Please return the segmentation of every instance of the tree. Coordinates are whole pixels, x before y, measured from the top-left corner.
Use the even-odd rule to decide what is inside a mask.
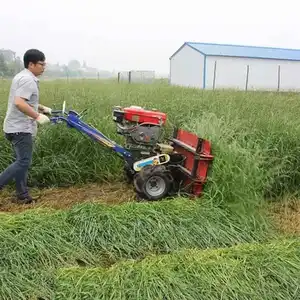
[[[3,54],[4,53],[0,53],[0,74],[2,74],[2,76],[7,76],[8,74],[8,67],[6,63],[5,58]]]
[[[23,67],[23,63],[20,58],[19,56],[15,58],[17,59],[15,61],[16,67],[16,71],[19,72],[21,71]]]
[[[69,70],[73,70],[75,71],[79,69],[80,69],[81,65],[79,61],[77,60],[71,60],[70,62],[69,60],[68,66]]]

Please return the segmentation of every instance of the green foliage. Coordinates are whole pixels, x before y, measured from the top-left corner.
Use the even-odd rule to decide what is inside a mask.
[[[84,299],[88,300],[97,299],[165,299],[169,300],[220,299],[228,300],[235,299],[247,300],[252,299],[276,300],[299,299],[300,295],[299,287],[300,283],[300,242],[298,238],[293,240],[280,241],[259,245],[255,244],[237,246],[232,248],[201,251],[197,250],[186,250],[163,256],[149,257],[139,262],[133,261],[124,262],[106,270],[102,268],[84,268],[74,267],[60,269],[57,273],[55,299],[74,300]]]
[[[208,202],[200,203],[178,199],[177,200],[151,204],[145,203],[129,203],[119,206],[111,206],[96,204],[85,204],[74,207],[69,211],[59,212],[53,212],[46,210],[35,210],[20,214],[13,215],[7,214],[0,215],[0,269],[3,275],[0,285],[1,296],[6,299],[13,295],[12,299],[26,299],[25,296],[41,295],[40,292],[50,294],[55,290],[49,278],[59,267],[80,266],[90,267],[101,266],[105,267],[125,259],[142,259],[148,255],[168,253],[184,248],[199,248],[203,249],[229,246],[244,242],[264,241],[267,237],[266,224],[250,215],[241,217],[237,214],[214,207]]]
[[[115,75],[111,72],[106,70],[98,70],[97,68],[88,66],[84,61],[82,67],[78,60],[74,59],[69,61],[67,65],[53,64],[47,61],[47,66],[44,73],[42,78],[99,78],[110,78]],[[23,69],[23,63],[20,58],[15,52],[9,49],[0,49],[0,76],[7,78],[11,78]]]
[[[5,77],[11,77],[15,75],[16,73],[20,71],[22,67],[22,63],[19,57],[15,57],[14,59],[14,53],[7,50],[6,52],[0,49],[0,76]]]
[[[8,73],[8,67],[4,57],[3,53],[0,53],[0,75],[2,76],[6,76]]]
[[[111,110],[114,105],[137,105],[162,110],[168,114],[167,133],[171,133],[172,127],[180,126],[210,140],[215,157],[205,190],[204,197],[194,202],[181,199],[152,203],[130,203],[119,206],[83,204],[63,212],[54,212],[34,210],[25,214],[10,215],[6,214],[0,215],[0,293],[3,299],[26,299],[39,296],[51,299],[165,299],[281,299],[297,299],[299,282],[299,241],[276,242],[272,245],[241,246],[222,250],[211,250],[221,247],[225,248],[240,244],[262,242],[274,235],[273,229],[264,215],[258,212],[257,207],[264,203],[264,197],[280,197],[287,193],[297,192],[299,179],[300,123],[298,116],[300,103],[298,94],[263,93],[224,91],[203,91],[169,86],[158,83],[153,85],[119,84],[108,81],[63,81],[41,82],[41,103],[59,109],[65,99],[69,108],[79,111],[88,108],[84,121],[93,125],[117,142],[122,143],[122,137],[116,134],[115,125],[111,117]],[[122,162],[116,155],[78,132],[63,125],[40,127],[36,142],[33,163],[30,173],[30,184],[35,185],[69,185],[91,181],[122,180],[121,168]],[[1,136],[0,169],[4,169],[12,158],[11,146]],[[0,114],[2,122],[6,110],[9,82],[1,81],[0,86]]]
[[[71,60],[70,62],[69,60],[68,67],[70,70],[78,70],[81,66],[80,62],[77,60]]]
[[[174,126],[181,126],[210,140],[215,158],[207,190],[209,197],[220,203],[235,203],[244,201],[255,203],[261,199],[261,195],[275,197],[298,190],[300,165],[299,161],[300,147],[300,126],[298,114],[300,104],[298,94],[263,93],[224,91],[203,91],[172,87],[162,84],[150,85],[121,84],[85,80],[67,83],[62,81],[41,82],[41,102],[54,108],[61,108],[62,102],[67,100],[67,106],[80,112],[87,107],[88,111],[84,119],[117,142],[122,143],[122,137],[116,134],[115,125],[110,115],[113,105],[139,105],[162,110],[168,114],[168,134]],[[30,184],[43,186],[52,185],[67,185],[92,181],[113,180],[119,181],[123,178],[121,173],[122,160],[113,153],[92,141],[74,129],[70,129],[62,125],[40,127],[35,149],[33,164],[30,174]],[[2,137],[1,142],[3,146],[0,150],[0,168],[4,169],[11,159],[11,150]],[[8,84],[2,87],[0,113],[2,121],[5,114]]]

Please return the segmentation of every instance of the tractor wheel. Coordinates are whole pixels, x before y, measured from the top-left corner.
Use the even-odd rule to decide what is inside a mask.
[[[173,179],[169,171],[163,166],[148,166],[143,168],[140,172],[135,175],[134,179],[134,183],[135,189],[139,197],[143,199],[150,200],[159,200],[167,196],[171,190],[172,186]]]

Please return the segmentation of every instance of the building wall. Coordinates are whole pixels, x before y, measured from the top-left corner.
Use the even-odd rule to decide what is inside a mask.
[[[280,90],[283,91],[290,91],[288,90],[294,91],[292,90],[299,91],[300,89],[300,81],[299,77],[300,71],[300,61],[283,61],[285,62],[280,62]]]
[[[186,45],[170,59],[170,85],[176,85],[190,87],[202,88],[203,86],[204,57],[202,54],[197,51]]]
[[[246,90],[278,90],[283,91],[300,89],[300,81],[297,77],[300,72],[300,62],[294,61],[275,60],[267,59],[238,58],[228,57],[220,57],[208,56],[206,59],[206,72],[205,89],[226,89],[228,88]],[[248,67],[248,77],[247,74],[247,65]]]

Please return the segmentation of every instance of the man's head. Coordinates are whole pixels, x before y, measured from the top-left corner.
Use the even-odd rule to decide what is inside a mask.
[[[39,76],[40,75],[44,72],[45,68],[45,57],[44,53],[36,49],[29,49],[31,50],[27,50],[23,57],[24,67],[31,71],[35,76]]]

